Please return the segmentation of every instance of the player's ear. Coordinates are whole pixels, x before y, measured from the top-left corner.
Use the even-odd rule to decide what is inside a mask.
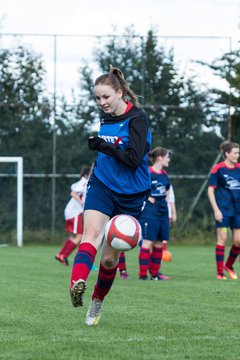
[[[119,89],[117,92],[117,94],[120,100],[123,96],[123,93],[122,89]]]

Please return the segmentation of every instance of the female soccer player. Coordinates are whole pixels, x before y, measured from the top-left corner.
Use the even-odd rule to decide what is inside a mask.
[[[80,173],[80,180],[75,183],[71,185],[71,198],[64,210],[64,214],[66,222],[65,228],[67,232],[71,234],[65,242],[61,249],[55,257],[55,258],[65,266],[68,265],[68,257],[80,243],[82,238],[83,230],[83,207],[85,198],[87,183],[90,175],[91,167],[84,167]]]
[[[160,147],[155,147],[149,154],[149,158],[153,164],[150,168],[151,182],[151,192],[143,212],[139,221],[141,225],[143,238],[139,254],[139,280],[148,280],[148,270],[150,271],[150,280],[166,280],[170,279],[169,277],[164,275],[160,272],[162,257],[162,251],[166,249],[166,245],[169,238],[169,219],[167,198],[170,186],[169,178],[167,172],[162,168],[168,167],[170,160],[170,150]]]
[[[84,229],[83,238],[75,258],[72,271],[70,294],[73,306],[83,306],[83,294],[86,288],[86,282],[98,249],[102,243],[105,227],[110,218],[118,214],[128,214],[138,218],[141,212],[150,189],[150,179],[148,165],[148,154],[151,144],[151,134],[148,127],[148,121],[144,112],[139,108],[138,99],[127,83],[120,69],[111,67],[110,72],[102,75],[96,79],[94,89],[95,98],[100,108],[100,130],[98,136],[89,136],[88,145],[91,150],[97,150],[98,154],[92,174],[89,180],[84,209]],[[113,283],[118,267],[119,253],[104,241],[98,276],[86,318],[86,325],[96,325],[100,318],[103,302]]]
[[[172,184],[171,183],[169,190],[167,200],[169,219],[170,224],[172,223],[176,223],[177,219],[177,212],[175,202],[175,196]],[[119,266],[120,278],[124,279],[128,279],[129,276],[127,270],[126,261],[126,257],[124,252],[120,252],[119,262]],[[168,241],[163,241],[162,244],[162,251],[166,250],[167,242]],[[158,273],[159,277],[159,279],[161,278],[166,280],[168,277],[160,273]],[[150,265],[151,267],[151,262]]]
[[[224,269],[228,274],[229,278],[234,280],[238,279],[238,276],[234,270],[233,265],[240,252],[240,164],[238,163],[239,153],[239,145],[236,143],[228,141],[224,141],[220,146],[224,160],[224,161],[217,164],[212,168],[209,180],[208,195],[213,211],[217,230],[216,259],[217,275],[217,279],[222,280],[226,280]],[[224,265],[224,257],[226,242],[227,240],[228,228],[231,228],[233,235],[233,243],[226,263]]]

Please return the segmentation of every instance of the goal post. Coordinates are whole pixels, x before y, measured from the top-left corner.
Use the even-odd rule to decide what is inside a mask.
[[[17,246],[21,247],[23,244],[23,158],[21,157],[0,157],[0,164],[1,162],[8,163],[16,163],[17,167],[17,225],[16,223],[17,231]]]

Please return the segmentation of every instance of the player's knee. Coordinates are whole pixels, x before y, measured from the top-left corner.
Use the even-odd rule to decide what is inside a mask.
[[[113,269],[118,263],[118,257],[106,257],[102,259],[102,263],[105,268],[109,269]]]

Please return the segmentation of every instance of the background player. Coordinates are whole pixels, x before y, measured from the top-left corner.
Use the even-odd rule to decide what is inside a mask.
[[[63,246],[56,256],[54,257],[65,266],[68,265],[68,258],[69,256],[81,242],[83,231],[83,208],[85,197],[88,179],[91,171],[91,167],[83,167],[80,173],[80,180],[77,182],[71,185],[71,198],[64,210],[64,214],[66,222],[65,227],[66,232],[70,233],[70,235],[65,242]]]
[[[164,249],[166,249],[166,244],[169,239],[169,219],[167,197],[170,186],[170,181],[167,173],[162,167],[168,167],[170,160],[170,150],[160,147],[155,147],[149,154],[149,158],[153,164],[150,168],[151,182],[151,193],[139,221],[141,225],[143,238],[139,254],[139,280],[148,280],[148,270],[150,271],[150,280],[166,280],[170,279],[169,277],[164,275],[160,272],[163,248],[162,243],[164,243]]]
[[[236,143],[228,141],[224,141],[220,147],[224,160],[224,161],[217,164],[212,168],[209,180],[208,195],[213,211],[217,230],[217,242],[215,250],[216,256],[217,279],[222,280],[227,279],[224,273],[224,269],[228,274],[229,278],[235,280],[239,277],[234,270],[233,265],[240,252],[240,164],[237,162],[239,157],[239,145]],[[226,263],[224,266],[224,256],[226,243],[228,236],[228,228],[231,228],[233,235],[233,243]]]
[[[168,206],[169,220],[170,224],[172,223],[176,223],[177,219],[177,213],[175,201],[175,197],[174,190],[172,184],[171,184],[168,192],[167,201]],[[127,271],[126,260],[126,256],[124,252],[120,252],[119,262],[119,266],[120,278],[124,279],[128,279],[129,275]],[[167,241],[163,241],[162,244],[162,251],[166,250],[167,246]],[[142,240],[139,244],[140,247],[142,243]],[[160,276],[165,277],[162,273]]]

